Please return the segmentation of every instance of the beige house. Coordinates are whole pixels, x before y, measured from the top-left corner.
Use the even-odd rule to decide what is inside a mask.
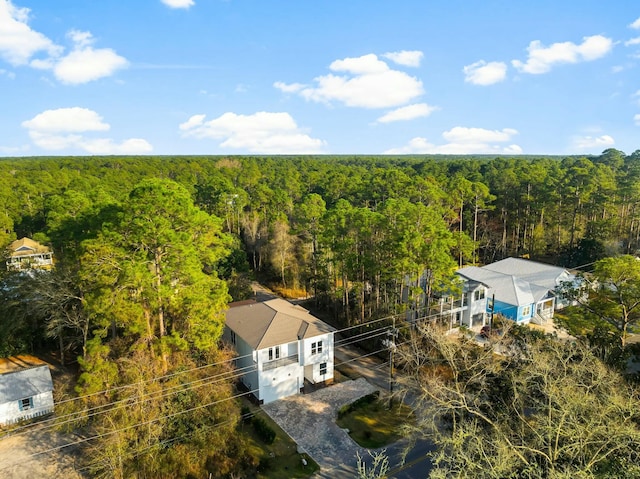
[[[39,243],[29,238],[24,237],[11,243],[8,248],[9,253],[6,264],[8,270],[19,271],[33,269],[50,270],[53,266],[53,254],[50,248]]]
[[[224,338],[234,346],[238,354],[236,361],[237,370],[242,374],[241,380],[245,387],[262,403],[268,403],[300,392],[306,383],[311,384],[329,383],[333,381],[334,361],[334,328],[309,313],[306,309],[282,299],[273,299],[265,302],[247,302],[231,306],[226,315],[226,323]]]

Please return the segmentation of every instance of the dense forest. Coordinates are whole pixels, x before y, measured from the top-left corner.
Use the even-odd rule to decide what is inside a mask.
[[[232,253],[219,267],[221,276],[227,280],[250,268],[264,281],[299,294],[313,295],[349,323],[396,309],[402,301],[402,277],[416,278],[427,269],[430,273],[424,292],[429,298],[458,265],[490,262],[509,256],[522,256],[570,267],[581,267],[614,253],[634,253],[640,242],[640,150],[628,155],[610,148],[597,157],[523,157],[509,158],[469,157],[149,157],[9,158],[0,161],[0,246],[6,246],[12,239],[28,236],[53,247],[58,263],[73,261],[82,254],[81,242],[96,238],[115,211],[127,209],[128,195],[139,182],[150,177],[171,180],[186,188],[196,207],[222,220],[221,230],[232,237]],[[241,297],[242,286],[231,282],[232,296]]]
[[[134,404],[124,412],[90,420],[91,415],[76,420],[98,431],[121,431],[106,437],[94,451],[93,473],[107,477],[126,477],[137,471],[144,477],[159,477],[187,462],[193,475],[202,474],[207,462],[226,465],[225,474],[248,465],[240,439],[229,439],[239,413],[222,400],[234,394],[228,381],[212,382],[167,399],[167,391],[208,378],[224,378],[230,353],[218,347],[227,303],[250,296],[248,279],[256,278],[290,297],[308,297],[338,325],[348,326],[427,304],[431,298],[451,287],[452,272],[462,265],[487,263],[514,255],[587,270],[599,259],[617,254],[635,254],[640,247],[640,149],[630,155],[611,149],[593,157],[389,157],[385,156],[171,157],[100,157],[8,158],[0,160],[0,246],[4,251],[13,240],[27,236],[53,248],[56,265],[54,272],[24,276],[4,271],[0,317],[0,354],[5,356],[47,347],[58,350],[61,360],[78,357],[81,372],[76,390],[89,411],[112,404]],[[123,460],[123,450],[147,451],[153,445],[185,434],[200,445],[215,442],[227,445],[208,457],[194,458],[192,448],[172,448],[160,458],[143,454]],[[118,387],[156,377],[171,378],[144,390]],[[208,418],[198,413],[201,404],[219,404]],[[134,433],[129,425],[147,421],[145,434]],[[172,415],[177,409],[192,411],[186,418]]]

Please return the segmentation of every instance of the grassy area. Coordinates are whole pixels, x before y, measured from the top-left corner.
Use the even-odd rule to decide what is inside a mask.
[[[265,413],[261,409],[247,401],[243,404],[248,407],[253,414],[263,419],[276,433],[276,438],[272,444],[267,444],[259,437],[250,421],[243,423],[240,427],[242,432],[250,440],[250,451],[253,456],[259,458],[259,464],[256,479],[274,479],[307,478],[320,469],[316,462],[306,454],[298,454],[295,442]],[[302,464],[304,459],[308,465]]]
[[[584,336],[592,332],[597,326],[606,330],[614,330],[611,325],[601,320],[597,317],[579,306],[571,306],[555,313],[554,318],[555,322],[566,329],[571,336]]]
[[[382,399],[376,399],[375,401],[365,404],[361,404],[336,421],[339,427],[348,429],[351,437],[361,446],[367,448],[380,448],[396,441],[401,438],[399,431],[400,426],[411,420],[411,409],[402,403],[393,403],[390,409],[388,400]]]

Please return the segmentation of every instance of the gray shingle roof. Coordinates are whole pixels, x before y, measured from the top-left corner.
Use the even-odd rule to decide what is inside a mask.
[[[48,365],[38,366],[38,367],[0,374],[0,403],[6,403],[35,396],[44,392],[48,392],[53,390],[53,383]]]
[[[568,279],[568,272],[563,268],[518,258],[506,258],[506,259],[481,267],[470,266],[459,269],[456,273],[470,280],[481,282],[493,290],[496,300],[508,304],[520,306],[537,302],[544,298],[548,292],[556,287],[561,279]]]
[[[226,313],[226,325],[255,350],[266,348],[328,333],[336,330],[312,315],[305,309],[282,299],[274,299],[264,302],[248,304],[231,307]]]

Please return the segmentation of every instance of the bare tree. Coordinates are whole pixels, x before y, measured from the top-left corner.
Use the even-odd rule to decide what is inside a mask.
[[[535,337],[517,328],[485,349],[468,339],[451,338],[431,325],[420,325],[415,330],[410,341],[398,350],[399,362],[410,375],[400,380],[405,390],[415,395],[416,424],[407,426],[407,433],[417,437],[427,437],[438,446],[432,457],[435,468],[431,477],[490,478],[520,477],[539,478],[600,477],[640,477],[640,413],[637,407],[639,397],[638,392],[625,383],[621,376],[607,367],[580,343],[563,343],[548,337]]]

